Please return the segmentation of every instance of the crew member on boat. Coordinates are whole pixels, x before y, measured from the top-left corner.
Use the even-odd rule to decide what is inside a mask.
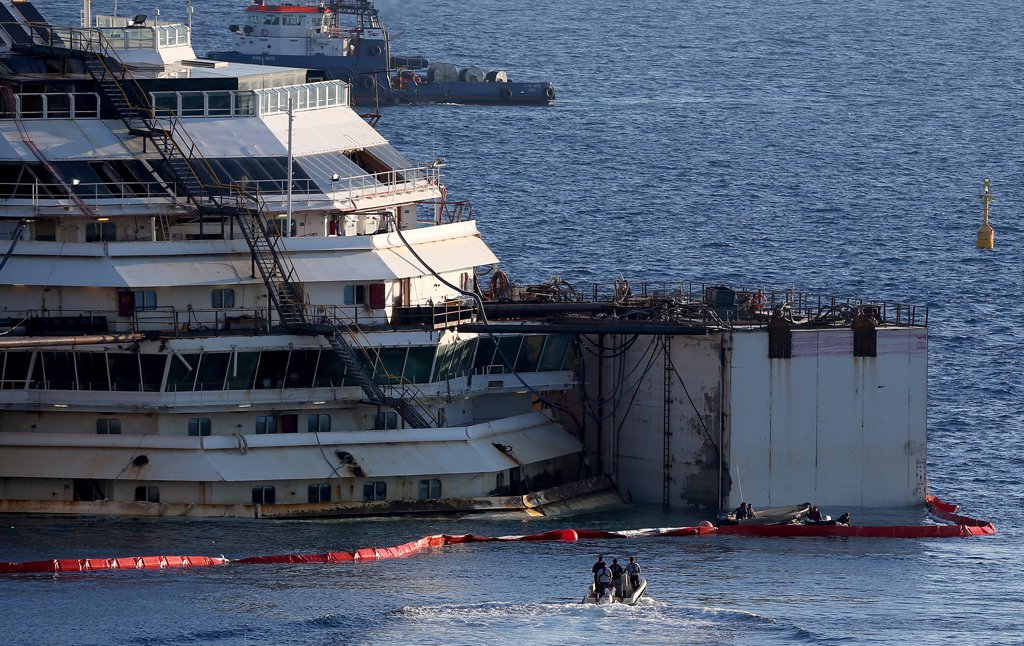
[[[624,571],[623,566],[618,563],[617,558],[613,558],[611,566],[609,568],[612,574],[612,584],[616,596],[622,596],[622,580],[621,578]]]
[[[629,576],[632,589],[636,590],[639,587],[640,581],[641,568],[633,556],[629,556],[629,561],[625,567],[625,573]]]

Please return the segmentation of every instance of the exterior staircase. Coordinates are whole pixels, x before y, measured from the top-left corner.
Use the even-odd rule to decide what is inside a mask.
[[[250,249],[255,267],[259,272],[282,327],[300,333],[309,333],[314,329],[307,317],[305,299],[293,265],[281,246],[282,239],[276,227],[268,225],[272,217],[259,197],[236,185],[224,185],[174,114],[157,119],[145,92],[122,63],[99,31],[89,30],[88,37],[78,41],[86,44],[80,53],[85,68],[97,83],[102,96],[128,128],[130,134],[143,137],[152,143],[163,160],[171,178],[182,191],[184,199],[202,218],[205,212],[230,217],[239,227]],[[343,321],[332,321],[324,335],[345,369],[345,374],[357,382],[369,403],[393,407],[411,428],[426,428],[431,426],[426,410],[407,394],[389,395],[374,379],[372,363],[365,349],[358,349],[348,342],[349,326]]]

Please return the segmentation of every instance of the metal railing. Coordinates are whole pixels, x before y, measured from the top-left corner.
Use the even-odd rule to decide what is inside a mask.
[[[644,307],[659,303],[701,306],[708,310],[707,319],[713,323],[716,318],[722,323],[765,324],[771,314],[782,314],[793,322],[823,325],[844,325],[857,312],[867,313],[884,325],[928,327],[928,306],[856,297],[838,297],[788,289],[691,281],[669,282],[631,282],[620,280],[610,284],[592,284],[589,294],[582,292],[577,293],[575,302],[609,302],[628,307]],[[716,291],[726,295],[725,302],[712,302]],[[733,300],[728,303],[730,293]]]
[[[15,107],[13,117],[19,119],[27,120],[50,119],[100,119],[100,97],[98,93],[88,92],[80,93],[14,93]]]

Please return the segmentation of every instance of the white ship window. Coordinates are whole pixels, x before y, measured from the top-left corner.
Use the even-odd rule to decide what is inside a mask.
[[[365,285],[345,285],[343,293],[343,303],[346,305],[361,305],[366,303],[366,292],[367,290]]]
[[[134,290],[135,304],[135,309],[136,311],[157,309],[157,296],[155,291],[151,290]]]
[[[303,16],[283,16],[283,25],[300,26],[303,24]]]
[[[326,414],[314,414],[309,416],[307,422],[307,430],[312,433],[319,432],[329,432],[331,428],[331,422],[330,415]]]
[[[159,493],[159,486],[148,485],[146,486],[138,486],[135,490],[135,502],[143,502],[158,503],[160,502]]]
[[[116,225],[112,222],[88,222],[86,225],[86,242],[116,241]]]
[[[389,430],[398,428],[398,417],[396,411],[377,411],[375,418],[375,430]]]
[[[310,484],[308,487],[308,502],[312,503],[327,502],[331,502],[331,488],[329,483],[320,483],[318,484]]]
[[[235,307],[235,294],[234,289],[227,288],[225,289],[213,289],[211,295],[212,307],[217,309],[224,308],[231,308]]]
[[[438,479],[425,479],[423,480],[419,480],[419,489],[418,496],[419,500],[437,499],[441,498],[441,481]]]
[[[30,364],[32,356],[32,352],[5,352],[0,354],[0,386],[3,389],[24,389],[28,378]]]
[[[252,487],[252,503],[258,505],[266,505],[275,504],[276,500],[276,494],[275,487],[271,485],[257,485]]]
[[[278,432],[277,416],[257,416],[255,422],[255,434],[274,434]]]
[[[188,424],[188,436],[211,436],[211,418],[199,417],[194,418],[190,418]]]
[[[363,489],[363,497],[365,502],[376,501],[383,501],[387,499],[387,489],[386,482],[382,481],[376,481],[374,482],[365,482]]]
[[[101,418],[96,420],[96,434],[121,434],[121,420],[114,418]]]

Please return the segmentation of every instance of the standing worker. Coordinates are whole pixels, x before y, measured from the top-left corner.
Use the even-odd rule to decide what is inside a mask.
[[[625,567],[625,571],[629,577],[632,589],[635,590],[639,587],[640,582],[641,566],[635,561],[635,557],[630,556],[629,561]]]
[[[622,597],[622,580],[621,578],[624,571],[623,566],[619,564],[616,558],[613,558],[611,566],[609,568],[612,574],[612,584],[615,591],[615,596]]]

